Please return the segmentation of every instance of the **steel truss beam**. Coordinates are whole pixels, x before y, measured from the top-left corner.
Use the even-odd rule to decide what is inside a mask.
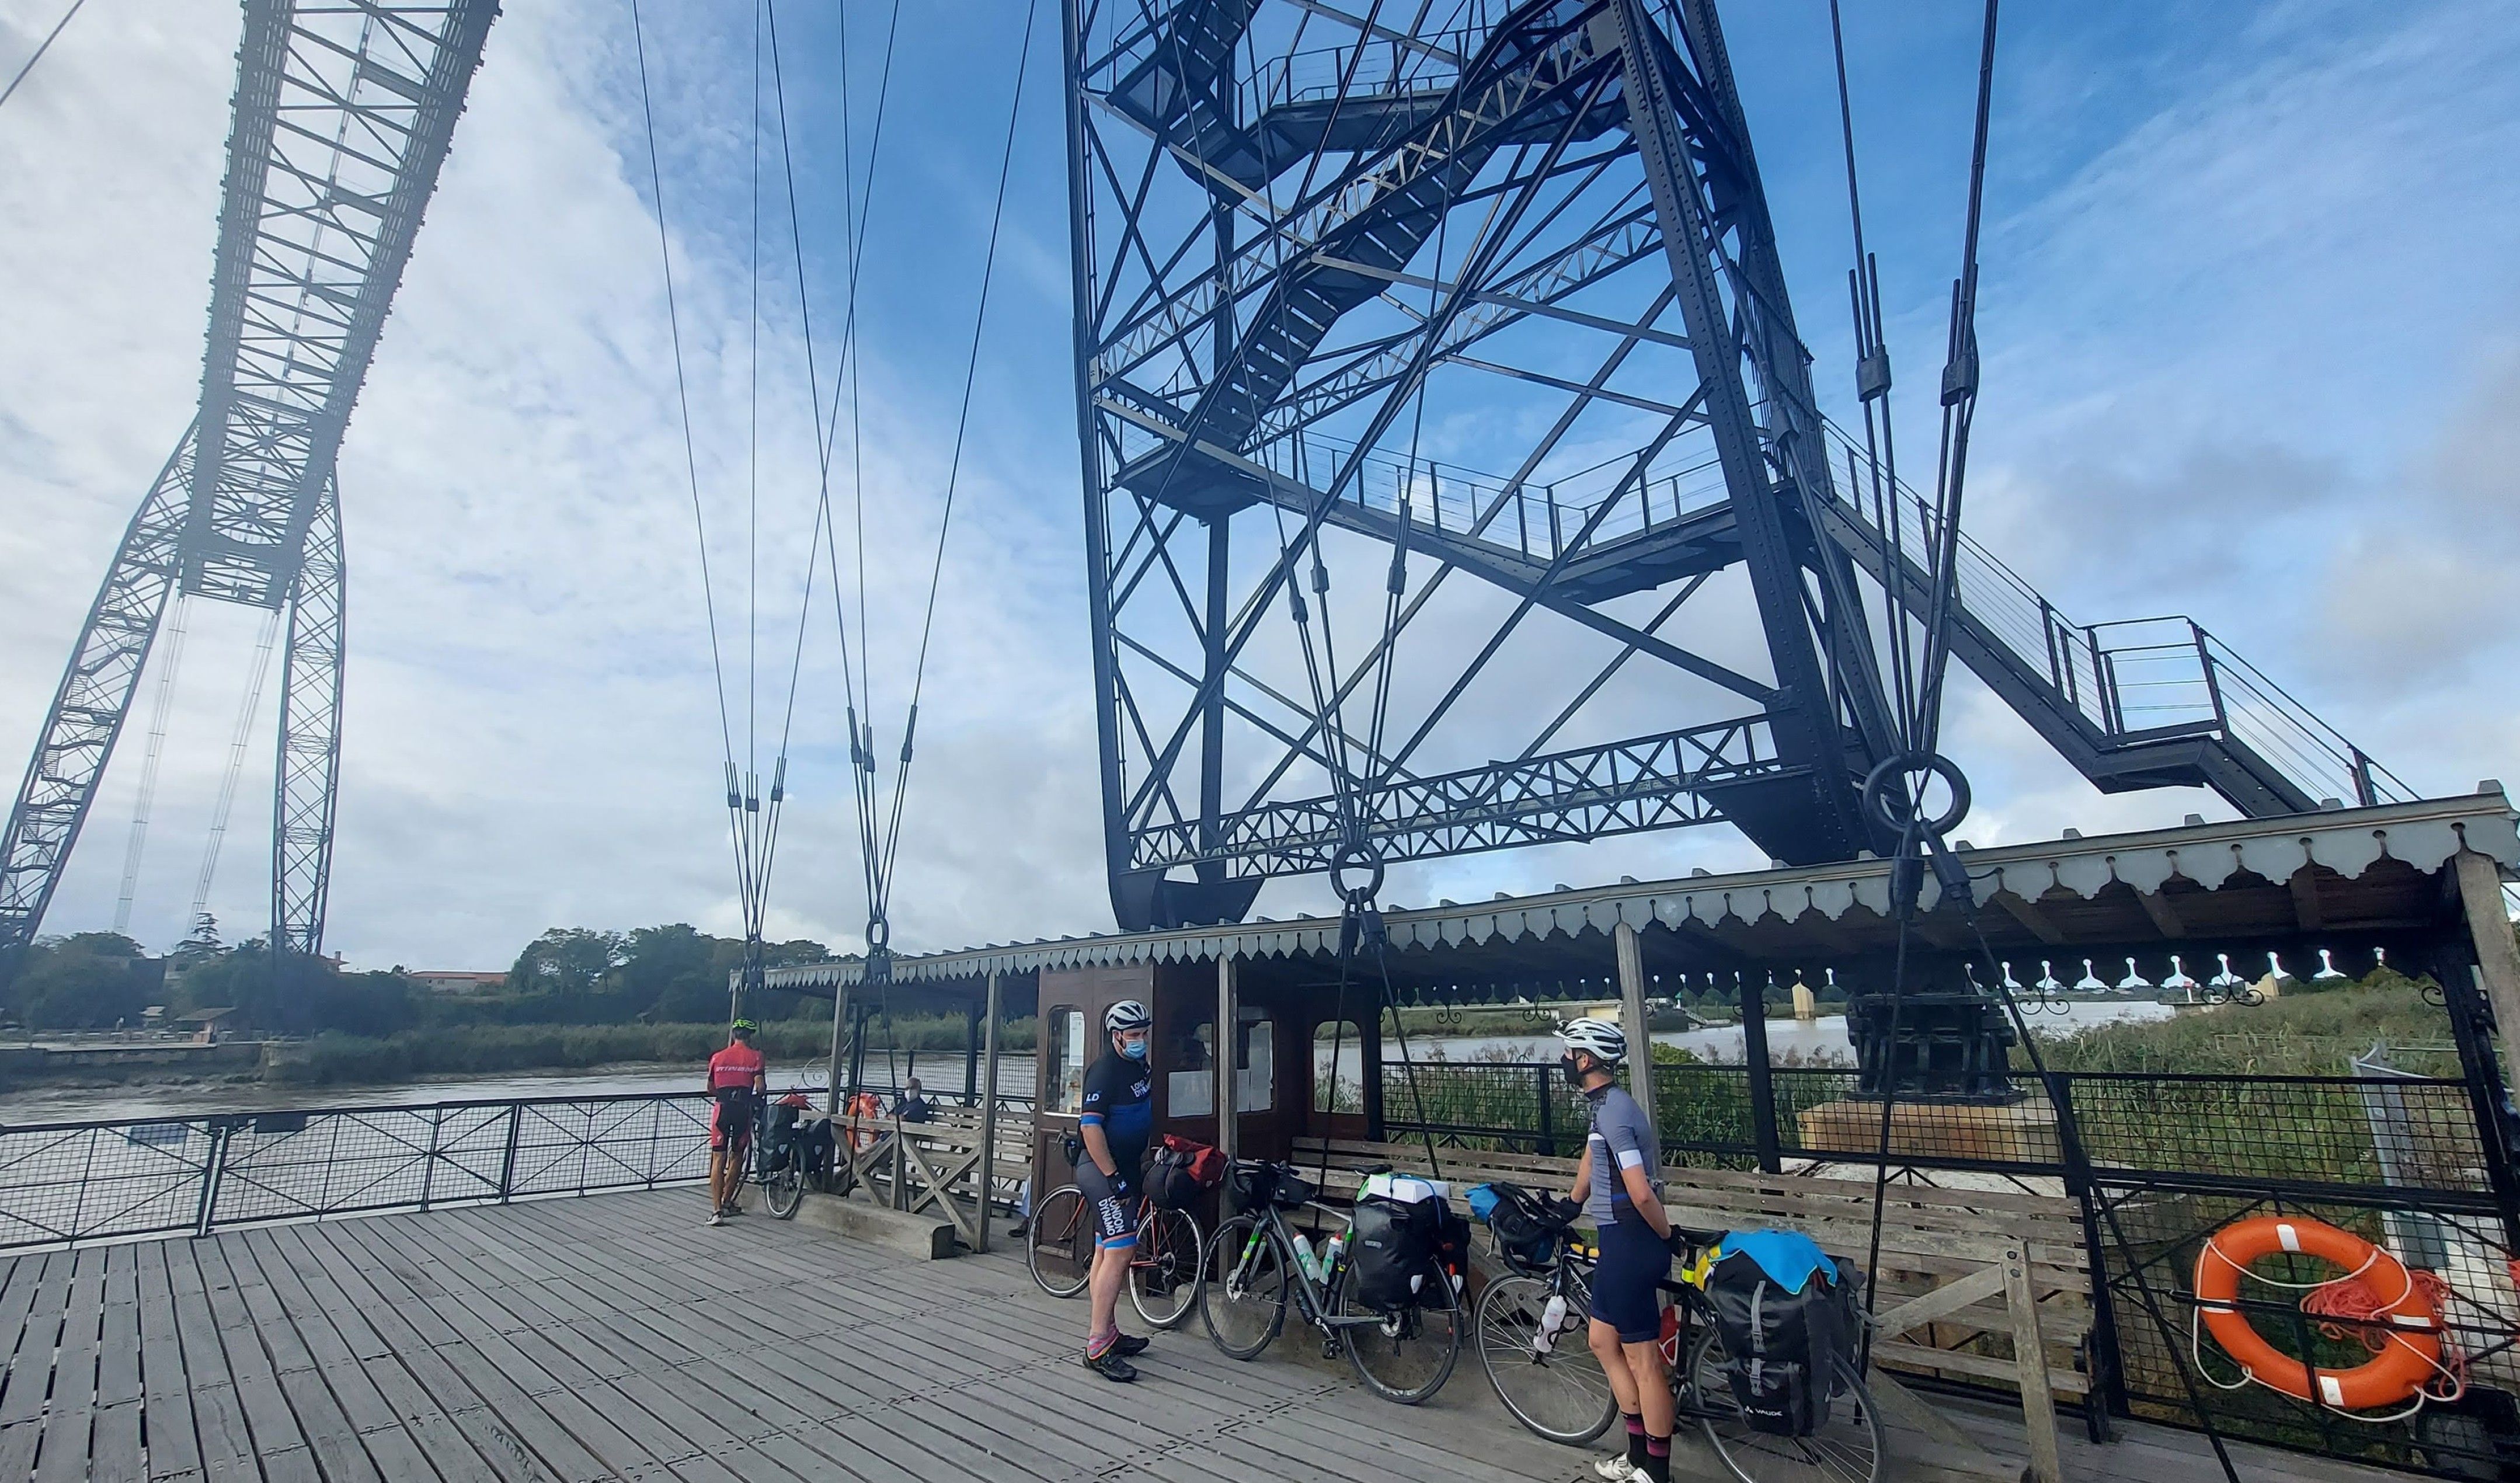
[[[1780,291],[1767,286],[1777,257],[1710,13],[1662,31],[1635,0],[1472,4],[1462,31],[1410,36],[1312,0],[1185,0],[1147,9],[1070,0],[1066,8],[1078,386],[1108,860],[1116,911],[1130,926],[1239,917],[1259,877],[1320,870],[1335,848],[1341,793],[1374,853],[1411,858],[1729,819],[1785,859],[1844,858],[1875,842],[1856,820],[1853,785],[1889,741],[1848,564],[1801,506],[1828,472],[1797,447],[1821,427]],[[1297,681],[1257,684],[1254,642],[1328,528],[1406,546],[1418,580],[1394,627],[1309,705]],[[1460,706],[1533,613],[1611,639],[1617,655],[1539,709],[1518,761],[1461,767]],[[1385,657],[1403,666],[1402,633],[1455,569],[1507,595],[1502,622],[1443,662],[1387,751],[1366,754],[1346,706]],[[1740,562],[1749,565],[1774,679],[1743,673],[1661,627],[1614,616],[1605,601]],[[1758,717],[1582,738],[1586,701],[1637,657],[1760,704]],[[1519,397],[1536,430],[1493,476],[1428,466],[1416,429],[1500,396]],[[1759,739],[1756,756],[1684,759],[1654,750],[1701,734]],[[1613,759],[1628,770],[1604,792],[1594,770]],[[1245,725],[1255,709],[1291,712],[1283,724]]]
[[[246,0],[199,414],[126,533],[73,651],[0,843],[0,956],[31,941],[55,891],[117,739],[172,586],[221,601],[291,610],[275,811],[273,933],[278,948],[311,954],[321,951],[337,783],[343,639],[339,517],[334,472],[341,439],[412,248],[497,7],[496,0]]]

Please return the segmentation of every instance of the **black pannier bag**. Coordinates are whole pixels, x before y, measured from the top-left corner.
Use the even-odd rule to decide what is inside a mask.
[[[1435,1272],[1444,1220],[1450,1210],[1440,1198],[1403,1203],[1373,1195],[1357,1200],[1347,1245],[1352,1299],[1356,1307],[1387,1312],[1405,1308],[1415,1301],[1418,1287]],[[1462,1223],[1462,1240],[1466,1246],[1466,1223]]]
[[[1273,1203],[1284,1209],[1295,1209],[1318,1197],[1319,1187],[1299,1175],[1289,1166],[1255,1160],[1237,1160],[1231,1165],[1227,1183],[1235,1211],[1253,1211]]]
[[[769,1108],[766,1128],[755,1148],[756,1177],[763,1178],[785,1169],[796,1149],[799,1110],[796,1106],[780,1103]]]
[[[1834,1383],[1834,1362],[1852,1349],[1853,1329],[1850,1320],[1851,1284],[1833,1283],[1819,1270],[1808,1276],[1799,1291],[1787,1291],[1750,1253],[1733,1250],[1712,1266],[1704,1285],[1729,1357],[1725,1373],[1745,1419],[1753,1429],[1777,1435],[1807,1436],[1824,1419]]]
[[[1158,1208],[1179,1210],[1188,1208],[1196,1201],[1201,1188],[1191,1168],[1191,1156],[1170,1147],[1158,1147],[1151,1156],[1147,1167],[1145,1190],[1148,1198]]]
[[[1509,1268],[1527,1275],[1544,1274],[1554,1264],[1560,1237],[1581,1210],[1570,1200],[1539,1195],[1518,1186],[1501,1183],[1491,1186],[1496,1197],[1487,1217],[1501,1255]]]

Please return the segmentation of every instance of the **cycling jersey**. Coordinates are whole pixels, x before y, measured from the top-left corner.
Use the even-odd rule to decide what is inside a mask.
[[[1633,1205],[1623,1175],[1628,1167],[1642,1167],[1652,1190],[1660,1191],[1657,1137],[1645,1114],[1628,1092],[1612,1084],[1585,1094],[1592,1106],[1592,1126],[1587,1143],[1587,1157],[1591,1167],[1590,1187],[1584,1212],[1605,1226],[1612,1222],[1646,1224]]]
[[[1136,1187],[1152,1128],[1151,1096],[1152,1073],[1148,1063],[1109,1053],[1088,1070],[1084,1083],[1080,1127],[1102,1127],[1117,1174],[1128,1186]]]
[[[708,1063],[708,1082],[711,1093],[721,1095],[730,1090],[741,1090],[748,1094],[765,1074],[765,1059],[758,1051],[747,1045],[738,1043],[729,1045],[712,1056]]]

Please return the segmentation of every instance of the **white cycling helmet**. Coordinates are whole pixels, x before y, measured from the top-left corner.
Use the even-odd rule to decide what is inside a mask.
[[[1562,1025],[1554,1034],[1571,1050],[1589,1054],[1604,1066],[1617,1066],[1628,1056],[1627,1037],[1618,1025],[1605,1019],[1588,1016],[1573,1019]]]
[[[1146,1005],[1136,1000],[1125,1000],[1111,1006],[1106,1011],[1104,1018],[1106,1033],[1115,1033],[1125,1030],[1151,1027],[1151,1017]]]

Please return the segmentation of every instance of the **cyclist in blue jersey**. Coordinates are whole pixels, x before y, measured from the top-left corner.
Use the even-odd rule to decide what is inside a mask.
[[[1104,1378],[1124,1382],[1137,1378],[1129,1359],[1147,1349],[1148,1340],[1120,1332],[1115,1310],[1134,1251],[1142,1200],[1141,1172],[1151,1126],[1150,1014],[1143,1002],[1123,1001],[1108,1009],[1103,1019],[1111,1050],[1089,1069],[1084,1080],[1079,1131],[1087,1157],[1075,1169],[1077,1183],[1094,1219],[1098,1247],[1089,1277],[1091,1318],[1083,1363]]]
[[[1588,1340],[1611,1387],[1627,1430],[1626,1454],[1598,1461],[1596,1472],[1616,1483],[1668,1483],[1676,1405],[1661,1352],[1659,1285],[1669,1275],[1671,1227],[1660,1194],[1657,1135],[1638,1103],[1616,1081],[1629,1052],[1626,1036],[1617,1024],[1586,1016],[1567,1022],[1557,1033],[1566,1048],[1560,1063],[1566,1077],[1582,1091],[1592,1110],[1587,1148],[1570,1195],[1597,1227],[1599,1255],[1593,1278]]]

